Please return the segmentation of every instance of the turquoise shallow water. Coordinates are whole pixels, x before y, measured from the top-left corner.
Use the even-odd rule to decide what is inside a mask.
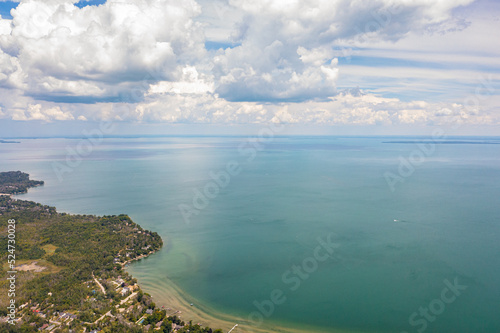
[[[260,145],[253,160],[246,137],[168,137],[163,138],[105,139],[59,180],[53,166],[66,166],[67,151],[77,147],[81,139],[53,139],[21,140],[22,144],[0,144],[1,170],[22,170],[47,183],[19,197],[56,206],[61,211],[90,214],[127,214],[146,228],[158,231],[166,241],[166,247],[159,253],[132,266],[130,270],[148,290],[159,295],[166,276],[195,299],[215,309],[231,314],[300,326],[313,323],[327,330],[337,328],[377,332],[499,332],[500,284],[500,144],[439,144],[424,160],[417,159],[414,171],[391,189],[384,176],[388,171],[398,176],[399,157],[407,159],[420,149],[413,143],[384,143],[384,138],[283,137]],[[186,224],[178,205],[187,205],[193,210],[193,195],[207,186],[215,191],[210,174],[226,170],[228,163],[237,163],[241,171],[213,196]],[[453,282],[466,286],[451,303],[440,301],[447,280]],[[336,244],[330,259],[318,261],[316,248],[329,237]],[[270,312],[269,301],[273,290],[281,291],[278,304]],[[428,317],[418,311],[434,306]],[[302,266],[299,273],[293,265]]]

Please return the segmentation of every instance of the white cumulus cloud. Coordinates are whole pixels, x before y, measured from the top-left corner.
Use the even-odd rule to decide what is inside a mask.
[[[452,119],[472,123],[499,122],[494,109],[500,104],[494,91],[484,110],[485,97],[473,109],[460,100],[437,102],[419,98],[415,101],[396,97],[403,86],[418,88],[404,79],[456,81],[467,74],[467,86],[477,72],[469,68],[462,71],[411,66],[396,71],[391,63],[371,67],[364,64],[344,65],[345,57],[355,48],[384,45],[385,50],[371,50],[373,58],[390,58],[394,45],[414,45],[422,35],[433,36],[432,41],[445,41],[447,35],[460,36],[461,30],[484,31],[485,27],[472,24],[454,14],[456,10],[471,4],[473,0],[376,0],[372,1],[328,0],[301,1],[297,0],[109,0],[103,5],[78,8],[73,0],[23,0],[12,12],[12,19],[0,18],[0,117],[18,120],[62,121],[67,120],[88,121],[106,119],[135,122],[222,123],[258,123],[281,121],[291,123],[334,124],[442,124]],[[343,88],[355,86],[363,79],[370,84],[368,93],[357,91],[343,92]],[[400,84],[388,86],[384,79],[400,80]],[[210,43],[219,42],[220,47],[209,48]],[[421,59],[412,52],[407,59]],[[441,63],[445,62],[447,55],[441,52]],[[497,84],[498,76],[493,76],[492,87]],[[349,82],[343,87],[339,82]],[[375,93],[380,89],[385,95]]]

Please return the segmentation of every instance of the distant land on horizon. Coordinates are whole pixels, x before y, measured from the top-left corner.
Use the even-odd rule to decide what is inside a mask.
[[[461,140],[463,141],[453,140],[410,140],[406,141],[386,141],[382,143],[410,144],[426,143],[441,144],[500,144],[500,141],[496,142],[492,141],[467,141]]]
[[[231,138],[254,137],[259,135],[257,134],[184,134],[132,134],[130,135],[102,135],[102,139],[127,139],[150,138],[213,138]],[[347,135],[328,135],[320,134],[316,135],[306,134],[289,134],[285,135],[274,135],[274,137],[279,138],[295,137],[306,138],[363,138],[384,139],[382,138],[393,139],[423,139],[432,138],[432,135]],[[72,136],[66,135],[59,135],[55,136],[15,136],[3,137],[0,139],[0,143],[22,143],[18,141],[10,141],[8,140],[31,139],[85,139],[89,136],[81,135],[76,135]],[[460,142],[458,139],[480,140],[489,139],[500,139],[500,135],[452,135],[443,137],[433,142],[449,142],[454,140]],[[383,142],[386,143],[413,143],[416,141],[411,141],[406,141]]]

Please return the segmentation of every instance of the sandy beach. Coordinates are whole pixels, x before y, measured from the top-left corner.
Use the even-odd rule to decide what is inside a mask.
[[[295,327],[291,327],[273,322],[269,319],[265,319],[263,323],[259,325],[252,322],[247,318],[243,318],[222,313],[203,304],[184,292],[171,281],[166,278],[156,282],[150,281],[142,281],[138,277],[138,283],[143,291],[152,295],[155,302],[158,308],[166,309],[168,315],[176,315],[186,322],[190,320],[203,326],[208,326],[214,329],[220,328],[225,332],[229,332],[237,323],[238,325],[232,332],[262,333],[266,332],[275,333],[316,333],[325,332],[325,328],[316,327],[312,324],[302,329]],[[363,333],[360,331],[356,331],[336,330],[332,328],[327,330],[330,333]],[[150,288],[151,283],[157,284],[159,288]],[[133,261],[128,265],[134,265]]]

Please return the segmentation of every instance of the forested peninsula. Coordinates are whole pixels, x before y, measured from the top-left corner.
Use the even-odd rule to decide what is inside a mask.
[[[30,180],[28,174],[18,171],[0,172],[0,274],[0,332],[208,332],[221,332],[182,321],[174,312],[156,306],[151,296],[143,292],[135,279],[122,268],[132,260],[145,257],[159,250],[164,245],[161,237],[155,232],[145,230],[126,215],[98,216],[90,215],[75,215],[57,212],[56,208],[29,201],[15,199],[9,194],[24,193],[30,187],[43,185],[42,181]]]
[[[42,181],[29,180],[29,175],[20,171],[11,171],[9,172],[0,172],[0,194],[19,194],[27,192],[28,188],[42,185],[45,183]]]

